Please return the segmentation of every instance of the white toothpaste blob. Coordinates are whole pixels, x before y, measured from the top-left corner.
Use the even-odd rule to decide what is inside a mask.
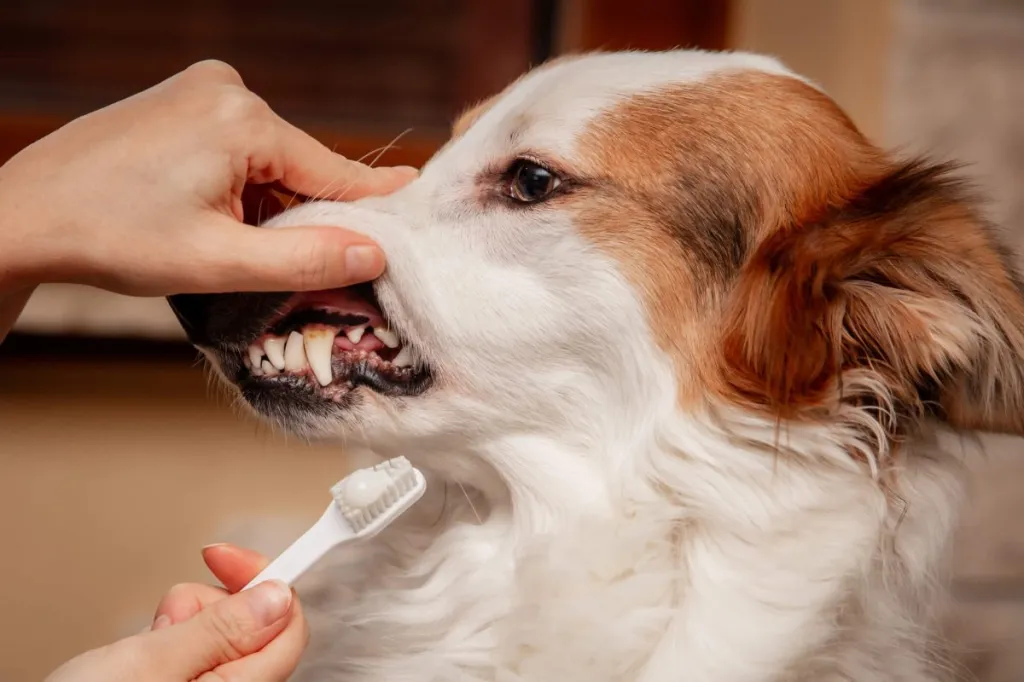
[[[420,499],[426,487],[425,477],[402,456],[378,464],[371,469],[362,469],[350,474],[330,488],[333,499],[318,521],[296,540],[242,589],[247,589],[266,580],[281,580],[290,585],[333,548],[354,540],[371,537],[377,534]]]
[[[392,483],[392,478],[387,472],[373,469],[364,469],[355,472],[345,479],[341,486],[346,503],[354,507],[367,507],[380,498]]]

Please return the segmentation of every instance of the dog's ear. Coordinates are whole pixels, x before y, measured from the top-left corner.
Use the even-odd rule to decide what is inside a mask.
[[[990,228],[973,210],[968,194],[946,166],[915,161],[889,170],[868,183],[841,207],[825,211],[813,223],[789,226],[765,238],[744,265],[726,312],[722,350],[723,378],[733,396],[785,418],[828,414],[849,405],[868,409],[891,436],[928,413],[962,429],[1024,433],[1024,298],[1009,257]]]

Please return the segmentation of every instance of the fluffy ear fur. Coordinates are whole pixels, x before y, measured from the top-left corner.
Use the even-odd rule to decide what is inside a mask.
[[[1008,256],[987,224],[975,213],[964,189],[946,166],[916,161],[892,169],[860,190],[843,206],[825,211],[817,221],[780,230],[764,239],[744,266],[725,319],[723,350],[726,383],[732,393],[783,418],[810,418],[848,406],[858,407],[857,415],[871,414],[870,428],[886,438],[896,437],[926,413],[941,418],[957,428],[1024,433],[1024,298]]]

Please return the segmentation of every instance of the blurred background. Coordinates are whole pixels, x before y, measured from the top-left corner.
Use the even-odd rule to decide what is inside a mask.
[[[530,65],[561,53],[592,49],[696,47],[749,49],[773,54],[824,86],[870,137],[885,145],[930,150],[962,159],[992,198],[991,217],[1008,229],[1017,248],[1024,246],[1024,0],[327,0],[148,0],[12,0],[0,13],[0,161],[70,119],[142,89],[203,58],[219,58],[237,67],[250,87],[282,114],[351,158],[370,156],[411,127],[380,163],[421,165],[445,139],[451,118],[465,106],[498,91]],[[0,681],[39,680],[65,658],[146,626],[159,596],[174,582],[207,579],[197,549],[214,541],[233,541],[278,552],[323,509],[327,487],[346,472],[344,454],[335,447],[291,442],[256,425],[209,384],[163,300],[126,299],[79,287],[40,288],[9,340],[0,349]],[[968,665],[983,682],[1020,682],[1024,677],[1024,450],[1019,440],[992,438],[978,473],[958,549],[956,610],[949,631],[964,646]]]

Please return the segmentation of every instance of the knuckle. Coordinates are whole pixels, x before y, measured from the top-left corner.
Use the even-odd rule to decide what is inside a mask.
[[[165,598],[180,598],[191,593],[193,589],[193,585],[189,583],[177,583],[170,588],[166,593]]]
[[[229,615],[217,614],[212,614],[206,621],[206,627],[211,639],[219,649],[221,660],[232,661],[241,658],[247,654],[246,645],[249,636],[244,625],[236,618]]]
[[[196,63],[190,66],[187,70],[189,73],[200,79],[216,82],[241,83],[241,77],[237,70],[228,64],[222,61],[214,59],[208,59]]]
[[[255,113],[254,100],[257,100],[256,96],[242,88],[223,88],[217,97],[215,107],[215,116],[222,122],[236,123],[245,121]]]
[[[231,133],[247,137],[258,135],[265,130],[268,120],[269,107],[264,100],[242,87],[226,87],[219,93],[214,106],[214,116],[216,121],[223,126]]]
[[[157,615],[164,613],[194,600],[192,585],[185,583],[180,583],[171,587],[164,595],[157,609]]]

